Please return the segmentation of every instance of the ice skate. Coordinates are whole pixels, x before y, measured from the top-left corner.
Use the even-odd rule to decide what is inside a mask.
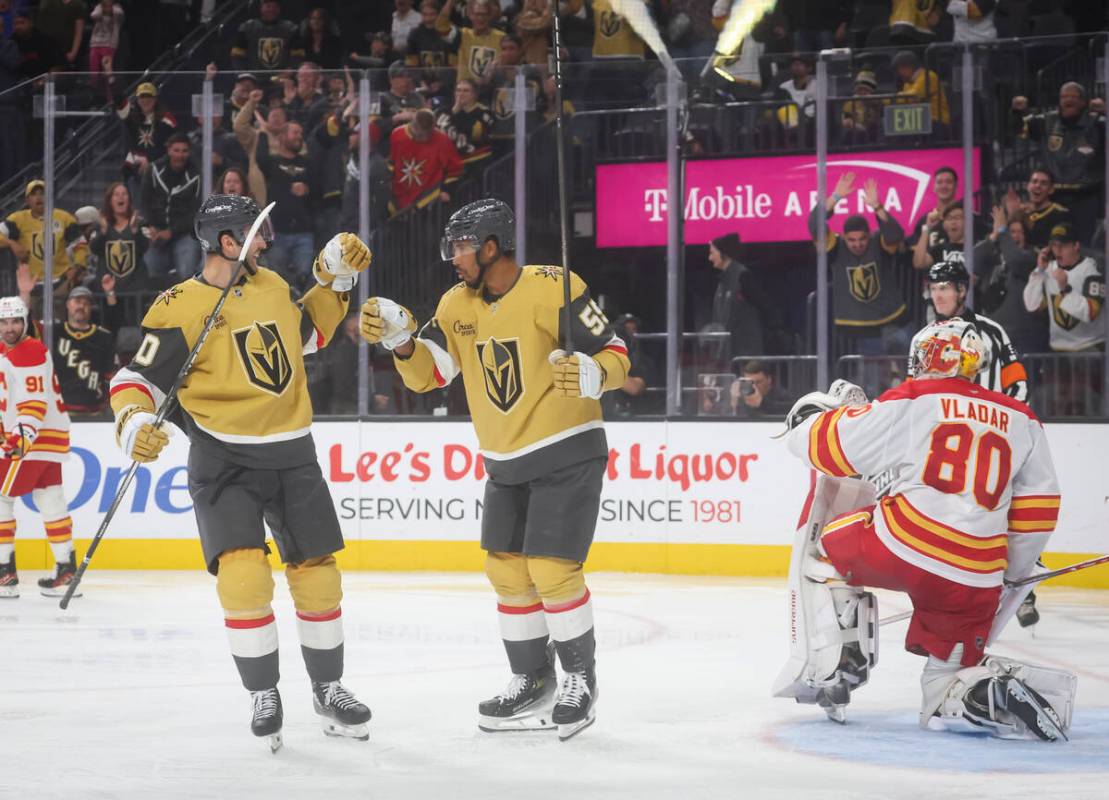
[[[989,700],[1021,721],[1027,729],[1041,739],[1047,741],[1068,740],[1062,723],[1057,713],[1043,696],[1019,679],[1009,674],[998,678],[990,683],[989,690],[993,693]],[[972,691],[972,697],[977,693]]]
[[[54,576],[38,579],[38,585],[43,596],[52,597],[59,597],[64,595],[69,584],[73,582],[76,570],[75,553],[71,552],[66,562],[56,562]],[[83,595],[78,589],[73,596],[78,597]]]
[[[529,674],[514,674],[505,690],[491,699],[479,703],[479,729],[488,732],[499,732],[555,729],[555,724],[552,719],[556,685],[556,678],[553,666],[550,662],[541,671]]]
[[[359,701],[338,681],[312,683],[314,710],[320,715],[323,732],[328,736],[353,738],[362,741],[370,739],[366,723],[372,718],[371,710]]]
[[[18,586],[19,582],[15,564],[14,552],[6,563],[0,563],[0,598],[19,598],[19,593]]]
[[[560,741],[565,741],[591,725],[595,720],[595,710],[597,695],[596,677],[593,669],[585,672],[569,672],[564,675],[557,700],[552,713],[552,720],[558,727]]]
[[[251,729],[255,736],[267,738],[272,753],[276,753],[283,745],[281,732],[283,720],[282,704],[279,691],[275,688],[251,692],[253,711]]]

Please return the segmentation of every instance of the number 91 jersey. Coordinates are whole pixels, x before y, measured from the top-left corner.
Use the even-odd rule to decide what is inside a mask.
[[[24,446],[22,458],[29,461],[43,461],[62,462],[68,458],[70,419],[64,405],[50,354],[41,340],[26,337],[9,349],[0,345],[0,400],[4,438],[17,431],[22,431],[29,447]]]
[[[1055,527],[1060,505],[1059,489],[1047,440],[1040,422],[1026,404],[959,378],[909,380],[868,405],[844,407],[810,417],[790,433],[790,450],[821,472],[837,477],[895,472],[889,495],[882,499],[873,517],[876,535],[895,556],[926,571],[967,586],[990,587],[1028,575]]]

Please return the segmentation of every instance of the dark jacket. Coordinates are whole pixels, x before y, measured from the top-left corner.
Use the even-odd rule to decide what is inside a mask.
[[[1040,160],[1051,172],[1055,179],[1055,191],[1083,189],[1100,185],[1104,180],[1104,117],[1085,110],[1078,118],[1069,121],[1063,118],[1056,109],[1046,113],[1015,117],[1021,136],[1041,143]]]
[[[733,260],[722,270],[714,297],[712,323],[731,333],[731,355],[764,355],[767,351],[765,347],[767,318],[774,316],[772,303],[756,274],[742,263]]]
[[[176,171],[171,168],[168,155],[156,160],[143,176],[140,194],[140,207],[144,218],[153,226],[160,229],[169,229],[175,236],[181,234],[192,235],[195,216],[200,207],[202,190],[200,171],[189,161],[182,170]]]

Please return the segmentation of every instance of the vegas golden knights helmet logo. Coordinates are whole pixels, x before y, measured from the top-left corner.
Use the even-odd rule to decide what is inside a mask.
[[[126,277],[135,269],[136,263],[134,242],[129,240],[115,240],[107,243],[106,253],[107,269],[118,278]]]
[[[44,251],[44,236],[39,232],[33,232],[31,238],[31,256],[41,262],[44,261],[45,256]],[[58,255],[55,251],[55,257]]]
[[[275,395],[281,395],[290,383],[292,376],[292,366],[283,342],[276,321],[262,322],[255,321],[251,326],[233,331],[233,335],[240,360],[249,381],[260,389]]]
[[[852,296],[861,303],[870,303],[877,298],[881,289],[876,261],[865,264],[861,264],[847,267],[849,282],[849,289]]]
[[[279,37],[263,37],[258,40],[258,59],[261,66],[266,69],[273,69],[279,67],[282,61],[285,48],[285,41]]]
[[[476,344],[483,374],[487,396],[494,405],[503,412],[508,413],[523,394],[522,377],[518,341],[514,339],[502,341],[491,339]]]

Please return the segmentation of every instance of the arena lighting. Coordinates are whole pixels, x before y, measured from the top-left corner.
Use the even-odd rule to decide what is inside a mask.
[[[728,18],[718,38],[713,55],[708,61],[700,76],[703,81],[712,71],[728,82],[735,82],[735,77],[728,73],[725,67],[734,63],[742,41],[766,14],[770,13],[776,5],[777,0],[733,0]]]

